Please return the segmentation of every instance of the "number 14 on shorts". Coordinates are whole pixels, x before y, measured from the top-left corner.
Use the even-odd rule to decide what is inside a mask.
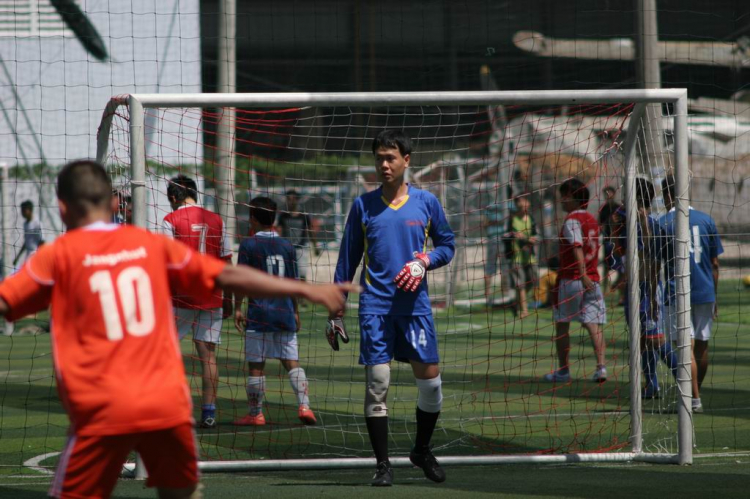
[[[419,329],[418,338],[413,329],[410,329],[410,338],[412,346],[416,350],[418,345],[422,347],[427,347],[427,341],[426,334],[424,329]]]

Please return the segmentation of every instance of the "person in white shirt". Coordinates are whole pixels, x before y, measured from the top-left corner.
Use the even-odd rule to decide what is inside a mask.
[[[24,235],[24,241],[22,246],[15,258],[13,263],[14,267],[20,261],[21,257],[25,254],[27,258],[37,250],[44,242],[42,234],[42,226],[40,221],[33,216],[34,205],[31,200],[25,200],[20,206],[22,216],[25,220],[23,225]]]

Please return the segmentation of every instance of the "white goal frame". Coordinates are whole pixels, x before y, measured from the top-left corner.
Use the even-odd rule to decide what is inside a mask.
[[[107,159],[109,135],[112,121],[118,106],[129,107],[131,177],[130,184],[133,206],[133,224],[146,227],[146,161],[144,119],[144,108],[230,108],[317,107],[430,106],[567,105],[635,103],[631,117],[624,146],[625,154],[625,201],[628,225],[627,264],[630,275],[638,271],[636,220],[635,179],[639,127],[647,105],[669,104],[673,106],[676,201],[676,284],[679,369],[677,374],[678,454],[643,452],[639,341],[641,335],[637,306],[630,306],[630,384],[631,452],[584,453],[538,456],[440,456],[441,463],[449,465],[468,464],[606,462],[638,461],[691,464],[693,459],[693,438],[691,396],[691,365],[689,323],[690,305],[688,192],[689,188],[687,118],[688,102],[686,89],[642,89],[638,90],[580,90],[519,91],[306,93],[206,94],[133,94],[113,97],[107,105],[100,124],[97,146],[97,161],[102,163]],[[337,458],[333,459],[310,459],[200,462],[199,467],[203,471],[359,468],[374,466],[374,458]],[[630,278],[628,288],[630,303],[639,303],[638,281]],[[231,202],[222,202],[218,208],[223,217],[233,216],[234,207]],[[411,466],[407,458],[392,458],[393,466]],[[132,464],[125,466],[125,472],[138,474],[138,466]],[[231,200],[229,195],[218,195],[220,200]]]

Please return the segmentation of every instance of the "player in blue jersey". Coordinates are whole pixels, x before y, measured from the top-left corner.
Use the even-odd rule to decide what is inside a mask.
[[[713,321],[717,313],[717,296],[719,272],[719,262],[718,257],[724,250],[713,219],[707,214],[689,207],[690,245],[691,335],[693,342],[692,374],[693,386],[692,412],[703,412],[700,396],[700,388],[708,370],[708,349]],[[674,177],[669,176],[662,181],[662,191],[666,208],[669,212],[660,219],[660,225],[664,234],[664,246],[663,257],[665,261],[667,288],[664,298],[666,327],[672,342],[677,342],[676,311],[675,254],[675,188]]]
[[[364,255],[361,282],[364,289],[359,299],[359,316],[361,337],[359,361],[366,369],[365,415],[368,432],[377,462],[372,486],[388,486],[392,484],[393,472],[388,457],[388,417],[386,400],[390,379],[390,363],[393,359],[411,364],[418,390],[416,415],[417,429],[414,447],[410,454],[411,463],[423,469],[426,477],[436,482],[444,482],[445,474],[430,450],[429,444],[442,406],[442,392],[436,331],[433,321],[426,277],[427,272],[446,265],[454,256],[454,236],[441,206],[436,197],[405,182],[405,172],[409,165],[412,146],[411,139],[399,130],[384,130],[376,137],[372,146],[380,188],[356,198],[347,219],[334,278],[335,282],[346,282],[352,279]],[[337,314],[331,314],[327,333],[333,349],[338,350],[338,337],[346,338],[342,319],[344,310]],[[428,251],[428,238],[432,240],[433,250]]]
[[[247,415],[235,421],[234,425],[261,426],[266,423],[262,408],[265,392],[264,368],[266,359],[273,358],[279,360],[288,373],[291,386],[298,400],[298,417],[306,425],[316,425],[316,418],[309,405],[307,377],[298,361],[297,332],[300,326],[297,300],[290,297],[258,299],[249,299],[246,317],[242,311],[243,296],[235,296],[235,324],[238,330],[245,333],[245,355],[249,370],[246,388],[249,410]],[[276,276],[294,279],[299,279],[295,249],[289,241],[278,236],[272,229],[276,215],[277,205],[271,198],[257,197],[250,202],[250,222],[254,235],[241,243],[237,264],[250,266]]]
[[[642,398],[651,399],[659,397],[659,387],[656,367],[660,357],[676,377],[677,358],[665,336],[663,318],[660,312],[662,289],[660,278],[661,232],[658,221],[649,211],[655,194],[655,189],[651,182],[643,178],[636,178],[635,183],[635,193],[637,208],[637,250],[639,266],[639,287],[640,291],[639,318],[641,333],[641,351],[642,367],[645,378],[645,387]],[[625,264],[626,260],[625,255],[627,244],[626,215],[624,207],[619,207],[612,216],[613,226],[612,238],[615,242],[613,268],[621,274],[622,278],[617,286],[626,286],[630,277]],[[625,317],[629,321],[629,296],[625,292]]]

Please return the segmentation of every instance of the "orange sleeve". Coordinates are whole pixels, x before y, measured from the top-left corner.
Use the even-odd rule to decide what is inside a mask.
[[[191,249],[179,241],[163,238],[166,248],[168,276],[173,294],[186,295],[198,300],[210,297],[216,288],[215,283],[216,278],[223,270],[227,264],[227,262],[208,255],[204,255]]]
[[[49,307],[54,283],[54,244],[42,245],[37,252],[27,261],[20,271],[6,279],[0,285],[0,296],[8,305],[11,311],[5,316],[8,320],[13,321],[28,315],[45,310]]]

